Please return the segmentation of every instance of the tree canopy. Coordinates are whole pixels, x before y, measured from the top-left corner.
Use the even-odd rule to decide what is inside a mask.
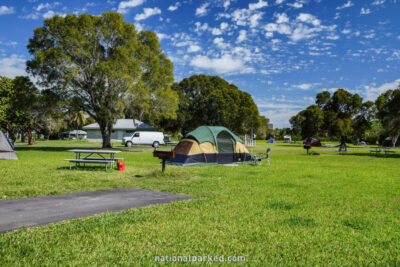
[[[381,122],[383,126],[392,137],[392,144],[394,147],[400,134],[400,89],[396,89],[394,90],[389,90],[379,96],[375,102],[377,110],[377,116]]]
[[[224,126],[238,134],[255,133],[259,127],[260,123],[258,109],[253,100],[250,94],[240,90],[234,85],[217,76],[198,75],[194,75],[184,79],[179,83],[175,83],[171,88],[179,94],[179,108],[177,112],[177,120],[169,121],[166,127],[172,130],[181,129],[182,133],[184,134],[202,125],[220,126]]]
[[[173,66],[163,53],[156,35],[149,31],[142,31],[138,33],[133,25],[124,21],[121,14],[114,12],[105,12],[98,16],[83,14],[78,16],[70,14],[64,17],[57,16],[44,20],[44,25],[34,30],[34,36],[29,40],[28,49],[33,58],[27,62],[27,71],[39,79],[39,84],[60,96],[65,100],[72,98],[78,98],[80,107],[98,122],[102,133],[103,141],[103,147],[111,147],[110,139],[113,125],[117,119],[122,117],[125,111],[132,106],[148,111],[153,104],[169,100],[169,106],[162,109],[162,117],[175,117],[177,95],[169,88],[173,81]]]
[[[10,104],[10,100],[12,93],[13,87],[13,83],[12,79],[8,78],[9,77],[0,76],[0,122],[4,121],[5,120],[7,115],[7,111],[10,107],[11,103]]]
[[[315,135],[321,136],[340,137],[344,138],[350,136],[357,136],[361,138],[365,137],[365,133],[371,128],[371,122],[374,117],[374,104],[370,100],[363,103],[363,99],[357,94],[353,94],[343,89],[338,89],[331,95],[328,91],[324,91],[316,95],[315,105],[311,105],[291,118],[290,121],[294,133],[301,133],[303,138],[307,137],[311,137]]]

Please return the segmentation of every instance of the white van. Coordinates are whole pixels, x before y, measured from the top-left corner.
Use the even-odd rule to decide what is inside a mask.
[[[122,144],[128,147],[130,147],[133,145],[151,145],[155,148],[157,148],[160,144],[164,144],[164,136],[162,132],[141,131],[137,131],[133,133],[132,134],[132,135],[128,137],[123,137],[122,142]]]

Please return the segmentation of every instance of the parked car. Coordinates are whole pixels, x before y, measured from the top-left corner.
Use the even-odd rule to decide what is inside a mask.
[[[155,148],[157,148],[160,144],[164,144],[164,136],[162,132],[141,131],[137,131],[133,133],[128,137],[123,137],[122,142],[122,144],[128,147],[130,147],[133,145],[151,145]]]

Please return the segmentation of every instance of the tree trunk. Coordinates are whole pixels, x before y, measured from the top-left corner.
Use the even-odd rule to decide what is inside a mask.
[[[15,134],[13,132],[9,131],[7,132],[7,136],[11,141],[14,146],[17,138]]]
[[[102,148],[112,148],[111,143],[112,124],[113,123],[103,122],[99,122],[99,124],[102,136]]]
[[[28,145],[35,145],[35,140],[34,140],[31,127],[28,127],[27,129],[28,141]]]
[[[24,143],[25,141],[25,134],[23,131],[21,134],[21,142]]]
[[[76,140],[79,141],[78,138],[78,122],[76,122]]]
[[[392,144],[393,148],[394,148],[398,139],[399,135],[396,135],[392,137]]]

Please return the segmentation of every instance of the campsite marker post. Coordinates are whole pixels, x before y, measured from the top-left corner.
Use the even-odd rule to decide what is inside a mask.
[[[308,156],[309,152],[309,149],[311,149],[311,145],[309,144],[305,144],[304,146],[304,150],[305,148],[307,152],[306,152]]]
[[[175,158],[175,152],[173,151],[164,151],[154,150],[153,153],[153,157],[157,157],[162,160],[162,172],[166,171],[165,170],[165,166],[166,160]]]

